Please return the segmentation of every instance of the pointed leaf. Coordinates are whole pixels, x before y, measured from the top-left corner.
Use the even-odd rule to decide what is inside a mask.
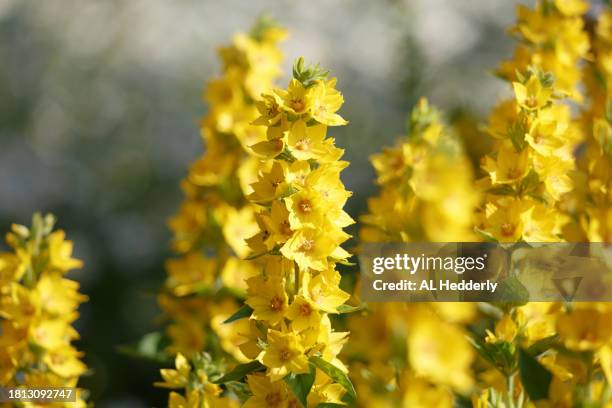
[[[521,379],[523,385],[528,395],[532,401],[536,401],[548,398],[549,389],[552,379],[552,374],[533,357],[529,355],[525,350],[519,348],[519,364]]]
[[[314,366],[311,362],[309,365],[309,372],[302,374],[296,374],[292,373],[285,377],[284,380],[294,395],[298,400],[304,408],[307,408],[307,398],[309,394],[315,379],[315,373],[316,371]]]
[[[314,356],[309,359],[315,366],[321,370],[337,383],[343,386],[347,392],[347,394],[352,400],[356,400],[356,392],[354,387],[348,376],[348,375],[332,364],[326,361],[319,357]]]
[[[223,322],[224,324],[233,322],[234,321],[250,317],[253,311],[253,309],[249,306],[245,304],[232,315],[227,319]]]
[[[231,371],[215,381],[213,382],[218,384],[225,383],[233,381],[240,381],[248,374],[258,371],[262,371],[266,368],[258,361],[254,361],[252,362],[238,365]]]

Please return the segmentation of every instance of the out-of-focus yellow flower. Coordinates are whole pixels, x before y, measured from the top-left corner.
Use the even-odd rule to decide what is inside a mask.
[[[552,92],[552,88],[542,86],[541,80],[534,75],[533,74],[525,84],[518,82],[513,82],[514,91],[517,102],[520,107],[529,110],[534,110],[541,109],[549,103]]]
[[[227,369],[252,358],[241,351],[242,335],[249,325],[242,321],[223,324],[238,308],[238,301],[242,301],[247,292],[246,280],[259,274],[259,267],[244,259],[251,251],[246,240],[258,231],[258,221],[255,216],[255,208],[246,197],[255,193],[251,185],[265,172],[276,171],[270,164],[253,155],[253,147],[268,139],[265,129],[253,123],[263,111],[272,116],[273,104],[281,101],[262,99],[262,92],[269,89],[281,72],[280,67],[283,57],[278,45],[287,33],[267,17],[261,17],[250,33],[237,33],[227,46],[221,47],[218,52],[222,65],[222,74],[209,82],[203,94],[203,99],[208,105],[208,113],[201,121],[201,134],[207,150],[190,167],[189,172],[181,184],[186,197],[177,214],[168,221],[173,234],[172,247],[177,256],[166,263],[167,279],[163,290],[159,297],[159,303],[169,321],[165,330],[170,341],[166,351],[170,355],[181,354],[194,362],[191,374],[197,374],[195,379],[181,387],[185,392],[169,394],[169,405],[175,407],[234,407],[238,405],[236,396],[209,381],[207,376],[215,374],[221,361]],[[268,184],[273,184],[274,180],[267,179]],[[202,352],[209,352],[204,359]]]
[[[408,335],[408,351],[410,364],[417,376],[422,376],[437,384],[448,385],[461,391],[467,391],[472,383],[470,371],[470,366],[474,358],[474,353],[461,330],[452,325],[431,319],[432,320],[418,320]]]

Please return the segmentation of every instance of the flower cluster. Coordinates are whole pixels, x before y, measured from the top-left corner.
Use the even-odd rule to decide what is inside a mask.
[[[578,62],[586,56],[589,50],[589,41],[582,16],[587,12],[589,5],[585,0],[539,0],[533,10],[524,5],[519,5],[517,9],[517,24],[510,30],[521,42],[511,60],[503,62],[496,73],[509,81],[520,81],[519,75],[527,70],[531,66],[539,66],[543,71],[552,73],[556,79],[556,86],[559,91],[571,96],[575,101],[582,101],[583,97],[579,89],[579,85],[581,78],[581,72]]]
[[[179,389],[183,390],[183,394],[173,391],[170,392],[169,397],[168,406],[179,408],[187,407],[200,408],[237,408],[238,404],[236,400],[223,397],[221,387],[210,381],[208,374],[210,371],[210,361],[206,355],[200,353],[193,355],[193,366],[183,354],[177,353],[175,360],[175,369],[161,369],[161,375],[164,381],[155,383],[156,386],[175,390]]]
[[[570,194],[577,184],[570,176],[575,168],[574,150],[583,138],[580,126],[573,120],[570,106],[561,99],[568,95],[579,101],[584,98],[575,91],[581,78],[580,62],[589,50],[588,36],[584,31],[582,17],[589,5],[581,0],[563,1],[546,1],[538,2],[534,10],[519,5],[516,30],[522,42],[517,47],[514,58],[502,65],[501,71],[511,73],[502,77],[512,83],[514,98],[502,102],[492,109],[487,130],[494,140],[492,153],[484,158],[482,167],[488,174],[480,186],[487,191],[486,204],[481,213],[478,228],[487,237],[502,242],[514,242],[520,240],[535,242],[555,242],[564,238],[564,229],[571,219],[567,216]]]
[[[347,369],[337,357],[347,339],[348,333],[334,332],[329,315],[341,313],[349,295],[339,287],[341,277],[335,266],[350,256],[340,245],[350,237],[342,229],[354,222],[342,209],[350,194],[340,180],[340,172],[348,164],[339,160],[344,151],[334,146],[334,139],[326,137],[327,127],[347,123],[336,113],[343,103],[343,97],[335,87],[336,82],[318,67],[308,67],[300,57],[294,65],[293,77],[286,89],[276,89],[263,94],[263,99],[256,104],[261,116],[254,122],[265,126],[266,140],[253,145],[254,152],[271,160],[252,185],[253,192],[247,197],[261,208],[256,217],[259,232],[247,240],[253,262],[259,272],[247,280],[247,294],[244,309],[249,314],[248,329],[242,333],[244,340],[240,347],[244,355],[252,359],[246,380],[250,394],[244,406],[253,408],[297,406],[316,407],[323,403],[339,404],[345,395],[354,398],[352,387],[346,375]]]
[[[483,168],[488,175],[481,184],[487,191],[486,204],[480,215],[479,230],[485,235],[500,242],[514,242],[520,240],[531,242],[554,242],[562,239],[564,225],[569,221],[560,206],[565,195],[574,189],[574,183],[569,174],[575,169],[574,149],[582,137],[578,125],[572,121],[570,107],[558,101],[552,77],[536,68],[519,75],[519,81],[513,82],[514,98],[501,103],[493,109],[490,117],[488,131],[495,140],[492,153],[483,160]]]
[[[164,290],[159,297],[159,303],[172,321],[166,330],[171,343],[167,350],[171,354],[182,353],[188,357],[217,345],[219,353],[228,353],[238,360],[245,359],[235,345],[236,337],[231,328],[224,327],[221,323],[239,307],[235,299],[244,297],[246,287],[243,279],[256,272],[251,264],[241,259],[249,252],[244,240],[257,231],[253,208],[244,197],[251,192],[249,185],[260,164],[259,160],[249,158],[246,147],[264,137],[266,133],[250,123],[258,116],[254,101],[260,98],[261,88],[268,88],[280,73],[279,67],[282,57],[277,45],[286,33],[263,17],[249,34],[237,34],[230,45],[219,50],[223,65],[223,75],[209,83],[204,95],[210,111],[202,121],[202,134],[207,150],[191,167],[188,175],[182,183],[186,197],[178,213],[169,222],[174,235],[172,247],[177,257],[166,261],[167,278]]]
[[[584,1],[540,2],[535,10],[519,9],[519,26],[524,36],[547,31],[551,33],[544,51],[519,46],[514,61],[507,64],[516,68],[513,80],[514,98],[498,105],[491,114],[488,131],[495,140],[493,153],[483,160],[483,169],[489,174],[480,184],[487,192],[477,229],[488,238],[501,242],[556,242],[597,238],[597,234],[581,234],[575,227],[577,218],[587,226],[591,218],[580,214],[582,210],[575,200],[585,192],[576,169],[576,151],[582,161],[588,162],[586,174],[595,169],[603,151],[600,147],[592,148],[597,137],[591,137],[588,150],[597,152],[594,156],[590,153],[583,157],[578,146],[596,127],[596,113],[586,114],[578,120],[572,117],[571,108],[560,99],[568,93],[576,102],[584,99],[575,91],[581,80],[580,60],[588,50],[589,44],[587,35],[579,32],[584,24],[579,16],[589,8]],[[604,392],[610,385],[610,356],[612,309],[608,304],[588,304],[529,303],[521,305],[513,304],[488,305],[482,319],[481,327],[490,327],[483,332],[477,330],[473,338],[474,345],[484,363],[477,370],[481,391],[472,401],[476,407],[502,406],[543,406],[549,407],[604,406],[610,403],[610,396]],[[599,92],[587,86],[587,99],[600,100]],[[602,111],[602,106],[592,101],[594,108],[591,112]],[[542,52],[551,54],[549,61],[541,57]],[[599,176],[593,185],[601,186]],[[529,63],[527,70],[519,69]]]
[[[453,407],[455,393],[463,394],[468,392],[474,383],[470,370],[475,354],[467,340],[464,325],[475,317],[475,308],[469,303],[443,304],[411,304],[389,303],[368,306],[368,310],[361,315],[352,315],[349,320],[351,339],[345,351],[357,387],[359,407],[397,407]],[[380,194],[368,201],[369,212],[360,219],[362,223],[360,234],[361,242],[470,241],[476,238],[472,230],[475,209],[479,200],[478,193],[474,190],[471,166],[456,135],[441,122],[439,112],[422,99],[414,109],[409,119],[408,136],[399,140],[395,147],[385,149],[371,158],[376,171]]]
[[[88,298],[78,292],[79,284],[63,276],[69,271],[82,266],[82,262],[72,257],[72,242],[65,240],[65,234],[62,230],[53,231],[54,219],[51,215],[43,216],[35,214],[31,229],[21,225],[13,225],[11,232],[7,234],[7,243],[14,251],[0,254],[0,383],[4,386],[23,386],[33,388],[76,387],[80,376],[88,370],[80,359],[82,355],[71,343],[79,337],[72,324],[79,316],[76,308]],[[56,406],[85,407],[85,392],[77,388],[77,400]]]
[[[398,142],[395,147],[385,149],[371,158],[374,167],[377,173],[377,183],[381,189],[379,195],[368,200],[369,213],[361,217],[360,221],[363,225],[360,235],[361,241],[370,242],[469,241],[474,239],[472,228],[474,220],[473,211],[479,200],[478,195],[472,187],[473,179],[471,166],[463,153],[461,145],[455,136],[440,122],[439,113],[436,109],[429,107],[426,100],[422,99],[412,113],[409,120],[408,136]]]
[[[597,242],[612,242],[612,91],[612,66],[610,62],[612,58],[612,12],[608,8],[600,15],[595,28],[592,49],[594,58],[585,70],[585,81],[589,99],[582,116],[582,124],[586,138],[586,150],[583,158],[579,163],[579,167],[584,177],[582,196],[580,224],[587,240]]]
[[[255,207],[244,198],[253,191],[250,186],[263,163],[249,154],[248,146],[265,138],[265,131],[251,123],[259,116],[255,103],[261,96],[262,90],[272,87],[272,81],[279,76],[282,56],[277,44],[287,35],[285,31],[263,16],[249,34],[236,34],[231,45],[218,50],[223,64],[223,75],[209,83],[203,96],[210,109],[200,126],[207,151],[192,166],[182,185],[186,197],[178,212],[169,223],[174,235],[172,247],[177,256],[166,263],[167,277],[163,292],[159,296],[159,303],[171,322],[165,330],[170,343],[165,351],[171,355],[181,353],[177,360],[177,368],[181,373],[188,364],[184,358],[197,359],[204,350],[211,354],[218,364],[248,361],[237,345],[241,340],[239,332],[249,327],[242,320],[229,325],[222,323],[239,308],[239,302],[246,294],[245,279],[258,271],[254,266],[243,258],[250,252],[244,240],[256,232]],[[208,401],[206,381],[198,384],[199,373],[183,397],[175,392],[170,394],[169,403],[172,407],[201,405],[218,407],[236,403],[235,399],[214,393],[214,403]],[[201,395],[193,389],[206,391]],[[162,370],[165,379],[168,373]]]

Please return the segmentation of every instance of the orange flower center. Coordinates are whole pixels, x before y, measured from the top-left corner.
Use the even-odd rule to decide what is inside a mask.
[[[501,231],[503,236],[513,236],[516,229],[516,225],[515,225],[511,223],[503,223],[501,226]]]
[[[271,300],[270,303],[270,307],[273,311],[278,312],[282,310],[283,308],[283,303],[282,299],[278,296],[274,296]]]
[[[279,357],[281,361],[287,361],[291,359],[292,355],[292,353],[289,349],[285,348],[279,351]]]
[[[313,250],[314,248],[314,240],[308,239],[307,239],[303,241],[299,248],[300,251],[303,252],[308,252]]]
[[[312,309],[309,304],[305,303],[303,303],[300,307],[299,309],[300,315],[306,317],[306,316],[310,316],[312,312]]]
[[[301,200],[298,204],[298,208],[300,212],[307,214],[312,212],[313,208],[312,203],[309,201],[311,200],[303,199],[305,200]]]
[[[267,393],[265,400],[268,406],[272,407],[276,407],[280,405],[282,398],[279,392],[273,392],[268,394]]]
[[[290,101],[290,104],[294,111],[298,113],[303,111],[305,108],[305,103],[303,99],[299,98],[295,98]]]

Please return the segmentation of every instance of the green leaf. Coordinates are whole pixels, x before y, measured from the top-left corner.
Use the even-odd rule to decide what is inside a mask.
[[[318,407],[315,408],[346,408],[347,406],[348,405],[333,403],[322,403],[316,406]]]
[[[153,332],[145,335],[135,343],[117,346],[116,349],[120,354],[131,357],[155,361],[161,363],[168,363],[172,361],[171,357],[165,350],[169,344],[169,340],[162,332]]]
[[[537,188],[540,181],[537,173],[532,169],[523,179],[520,184],[519,190],[524,194],[531,193]]]
[[[521,306],[529,302],[530,295],[529,292],[522,283],[516,276],[512,275],[500,281],[498,292],[495,296],[496,301],[499,301],[517,306]]]
[[[526,144],[525,137],[527,130],[525,126],[521,121],[517,121],[509,126],[507,130],[508,135],[514,147],[517,152],[521,152],[524,148]]]
[[[315,379],[315,374],[316,370],[313,364],[309,362],[309,372],[302,374],[296,374],[292,373],[285,377],[284,376],[284,380],[295,396],[304,408],[307,408],[307,398],[309,394]]]
[[[493,187],[487,190],[487,194],[488,193],[496,195],[516,195],[516,193],[514,189],[510,186],[506,184],[498,186],[494,187]]]
[[[608,123],[612,124],[612,100],[608,99],[606,102],[605,109],[605,117]]]
[[[559,340],[559,336],[555,334],[544,338],[537,341],[527,348],[527,353],[532,356],[537,356],[541,354],[551,348],[557,344]]]
[[[356,398],[356,392],[354,387],[352,383],[347,374],[342,371],[330,363],[317,356],[314,356],[309,359],[315,366],[321,370],[337,383],[343,386],[347,392],[347,394],[353,402]]]
[[[339,314],[346,314],[356,312],[365,309],[365,304],[362,304],[358,306],[352,306],[344,304],[337,307],[337,310]]]
[[[261,371],[265,370],[265,366],[264,366],[258,361],[254,361],[247,363],[238,365],[231,371],[220,378],[214,381],[214,383],[219,384],[242,380],[246,375],[257,371]]]
[[[522,383],[528,395],[532,401],[535,401],[548,398],[548,393],[552,378],[552,374],[541,365],[537,360],[522,349],[519,349],[519,366]]]
[[[249,306],[245,304],[232,315],[227,319],[223,322],[224,324],[233,322],[241,319],[250,317],[253,311],[253,309]]]
[[[319,64],[307,66],[305,62],[303,57],[300,57],[294,62],[292,72],[294,78],[302,83],[304,87],[308,87],[312,85],[315,81],[320,80],[325,80],[330,72],[322,69]]]

